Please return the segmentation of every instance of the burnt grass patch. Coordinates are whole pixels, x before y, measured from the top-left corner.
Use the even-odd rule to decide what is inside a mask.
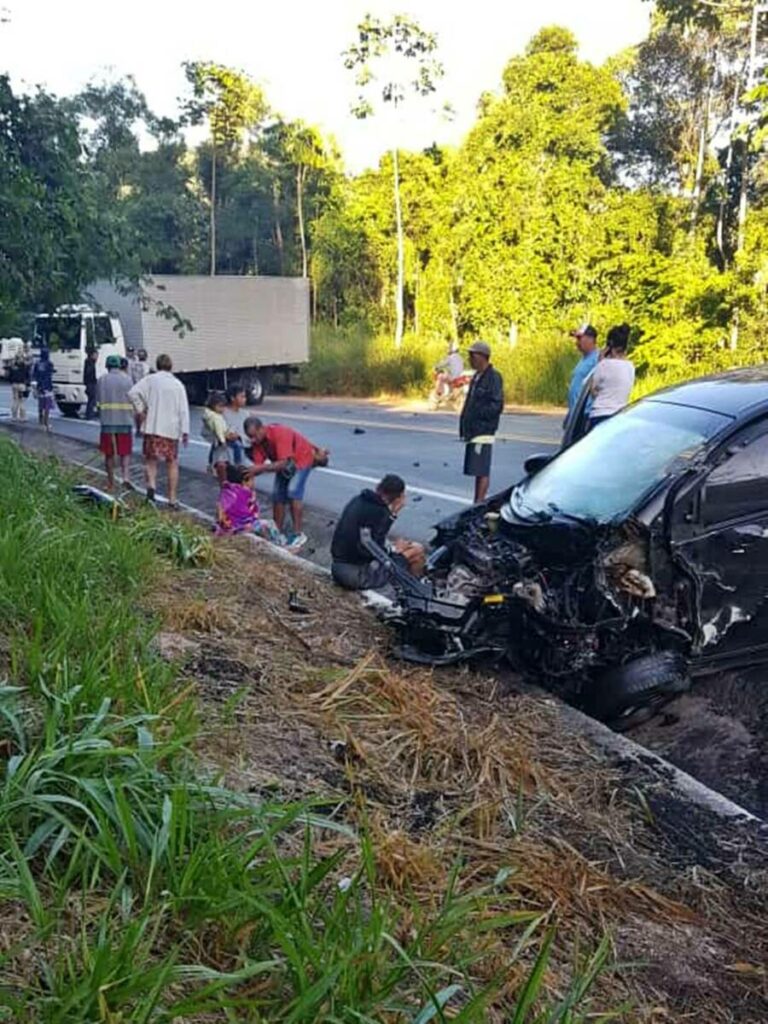
[[[164,578],[150,603],[166,629],[198,645],[182,666],[183,678],[198,686],[205,721],[197,750],[231,787],[293,800],[310,795],[345,821],[370,833],[382,885],[402,898],[426,904],[439,899],[458,863],[464,884],[494,885],[521,910],[540,912],[556,928],[557,950],[546,972],[547,993],[560,992],[580,950],[594,947],[607,935],[615,968],[602,973],[595,983],[593,1012],[615,1010],[617,1020],[648,1022],[692,1020],[757,1024],[768,1019],[768,846],[759,826],[729,823],[675,796],[657,773],[610,758],[572,731],[554,703],[481,672],[412,670],[387,659],[387,634],[353,596],[342,594],[325,580],[309,578],[244,540],[221,543],[214,566],[187,573],[184,582]],[[488,1010],[488,1021],[505,1021],[506,987]],[[291,615],[290,592],[297,590],[309,614]]]

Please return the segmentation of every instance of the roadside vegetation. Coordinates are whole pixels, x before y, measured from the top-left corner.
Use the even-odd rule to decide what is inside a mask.
[[[433,385],[434,367],[447,355],[447,343],[442,339],[407,333],[399,350],[389,334],[374,334],[362,327],[336,329],[327,325],[319,325],[312,330],[310,363],[300,372],[300,384],[315,394],[371,397],[404,395],[411,398],[424,397]],[[509,403],[524,405],[563,404],[574,359],[573,341],[551,332],[535,341],[531,339],[512,347],[503,342],[493,349],[493,363],[504,375],[506,398]]]
[[[714,4],[704,0],[656,0],[648,38],[598,66],[579,58],[579,43],[565,27],[545,27],[506,63],[497,89],[478,98],[476,119],[457,147],[431,145],[416,153],[392,147],[374,168],[350,175],[335,144],[310,125],[281,117],[259,85],[242,72],[209,62],[186,63],[179,71],[180,104],[174,118],[155,116],[133,79],[94,81],[74,97],[57,98],[42,90],[24,95],[0,75],[0,193],[6,213],[0,228],[0,333],[26,332],[26,314],[76,300],[96,278],[139,280],[154,273],[286,274],[309,277],[315,332],[305,386],[325,394],[424,393],[449,338],[465,346],[479,335],[492,344],[511,402],[562,404],[566,374],[577,358],[566,332],[587,320],[604,336],[611,324],[629,322],[638,394],[684,377],[765,361],[768,320],[768,197],[766,163],[768,17],[754,3]],[[422,93],[445,103],[439,38],[409,18],[369,19],[350,30],[344,62],[349,74],[349,101],[359,115],[385,119],[395,100],[401,116],[415,116]],[[380,78],[382,54],[398,47],[405,67],[398,82]],[[192,147],[185,129],[199,124],[203,141]],[[750,47],[752,10],[756,12],[755,46]]]
[[[177,526],[114,519],[99,507],[86,507],[71,494],[70,480],[51,464],[35,461],[4,440],[0,442],[0,599],[1,719],[0,880],[2,935],[0,1018],[32,1024],[80,1021],[400,1021],[442,1020],[448,1003],[452,1020],[481,1021],[503,982],[502,973],[487,969],[499,935],[515,935],[523,974],[513,1002],[520,1021],[532,1019],[554,937],[544,916],[500,895],[499,886],[464,885],[458,860],[439,899],[426,904],[407,891],[395,896],[380,883],[374,837],[362,821],[355,827],[339,806],[331,815],[305,795],[301,801],[270,800],[228,788],[193,753],[203,711],[193,687],[180,685],[177,670],[157,653],[158,620],[145,603],[160,579],[190,563],[190,527],[182,544]],[[575,1022],[608,953],[605,943],[579,963],[554,1021]],[[166,532],[172,561],[156,561],[157,542]]]
[[[594,1021],[653,1022],[693,1014],[714,1022],[761,1020],[764,919],[759,868],[748,860],[715,873],[669,841],[654,819],[654,797],[601,763],[561,724],[551,703],[517,693],[505,708],[493,679],[396,670],[381,656],[385,636],[359,603],[241,541],[216,544],[183,519],[131,510],[119,517],[74,498],[68,474],[0,439],[0,831],[0,1018],[20,1024],[257,1021],[425,1024],[430,1021],[578,1024]],[[285,598],[298,586],[310,614],[292,617]]]

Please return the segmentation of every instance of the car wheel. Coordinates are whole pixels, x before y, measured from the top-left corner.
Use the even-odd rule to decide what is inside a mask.
[[[78,415],[81,407],[79,403],[60,402],[58,405],[60,411],[63,416],[69,418],[76,418]]]
[[[595,717],[605,722],[618,731],[625,731],[651,718],[667,703],[690,686],[684,658],[676,652],[662,651],[647,655],[609,670],[597,679],[587,695],[587,710]]]

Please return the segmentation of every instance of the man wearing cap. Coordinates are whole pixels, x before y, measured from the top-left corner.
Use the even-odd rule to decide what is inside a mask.
[[[461,414],[459,427],[460,435],[465,444],[464,474],[475,478],[475,489],[474,498],[476,505],[485,499],[489,487],[492,447],[503,409],[503,380],[501,374],[490,363],[491,350],[487,343],[477,340],[469,348],[469,360],[474,373]]]
[[[100,450],[104,455],[109,491],[114,489],[114,477],[115,459],[119,457],[123,487],[130,488],[130,460],[132,449],[132,440],[134,409],[128,395],[132,382],[129,375],[122,371],[120,355],[109,355],[106,361],[107,372],[98,379],[97,388],[101,427]]]
[[[598,364],[599,354],[597,346],[597,332],[591,324],[584,324],[576,330],[571,332],[571,337],[575,338],[577,348],[581,354],[581,358],[574,368],[571,377],[568,390],[568,410],[572,410],[578,399],[587,378]]]

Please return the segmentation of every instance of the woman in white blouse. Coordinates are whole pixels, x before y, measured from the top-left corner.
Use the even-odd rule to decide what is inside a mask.
[[[608,333],[605,351],[593,373],[590,384],[593,401],[589,416],[589,429],[611,417],[625,407],[628,403],[635,379],[635,368],[627,356],[627,351],[630,329],[626,323],[612,328]]]

